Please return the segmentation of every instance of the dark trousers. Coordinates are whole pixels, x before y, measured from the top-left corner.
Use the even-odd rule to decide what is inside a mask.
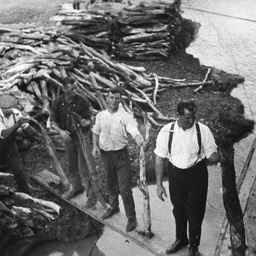
[[[176,226],[176,239],[187,239],[187,225],[189,225],[189,241],[191,246],[195,245],[197,247],[200,243],[202,222],[204,217],[205,211],[207,194],[208,186],[208,173],[205,160],[202,160],[193,167],[186,169],[180,169],[175,167],[169,162],[169,188],[171,201],[173,205],[173,212],[175,220]]]
[[[68,175],[69,180],[72,184],[74,189],[82,189],[84,185],[88,199],[92,199],[96,197],[94,193],[90,179],[89,172],[87,165],[80,146],[79,141],[77,137],[73,137],[75,138],[72,138],[71,142],[66,142],[65,145],[68,161]]]
[[[120,191],[123,202],[127,218],[135,218],[136,216],[135,210],[135,206],[132,189],[131,180],[131,170],[129,154],[127,148],[116,151],[105,151],[101,150],[102,163],[106,173],[106,186],[109,197],[110,205],[113,209],[119,206],[118,196]]]
[[[25,193],[29,193],[29,190],[25,175],[21,168],[18,149],[14,137],[10,137],[5,139],[0,139],[0,165],[6,165],[8,170],[12,173],[20,191]]]

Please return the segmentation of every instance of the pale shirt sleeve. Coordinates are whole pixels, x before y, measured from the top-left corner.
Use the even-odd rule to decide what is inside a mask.
[[[202,145],[203,147],[203,151],[206,157],[207,158],[208,158],[215,152],[217,152],[217,146],[215,142],[214,138],[210,130],[207,126],[203,125],[200,125],[200,128],[203,134],[203,141]]]
[[[4,120],[3,113],[0,107],[0,138],[3,139],[2,135],[2,131],[6,129],[6,127],[3,121]]]
[[[100,135],[100,130],[101,132],[99,119],[100,117],[100,113],[99,113],[96,115],[95,122],[92,128],[92,132],[98,135]]]
[[[15,120],[15,124],[22,116],[22,113],[17,109],[12,108],[14,109],[12,109],[14,116]],[[29,123],[26,123],[22,124],[18,130],[20,131],[22,129],[26,129],[29,125]]]
[[[135,118],[130,114],[126,112],[122,112],[124,113],[122,117],[122,120],[124,123],[127,131],[134,139],[137,135],[141,134],[140,133],[138,129],[138,124]]]
[[[160,131],[157,137],[156,143],[156,147],[154,151],[154,153],[158,156],[162,158],[167,158],[168,154],[168,145],[170,129],[171,123],[166,125],[160,130]]]
[[[13,115],[12,113],[8,118],[4,117],[2,110],[1,109],[0,118],[2,119],[0,123],[0,138],[3,139],[2,132],[2,131],[10,128],[14,126],[17,121],[22,117],[22,114],[18,109],[12,108]],[[18,130],[25,129],[30,125],[27,123],[23,124],[22,125]]]

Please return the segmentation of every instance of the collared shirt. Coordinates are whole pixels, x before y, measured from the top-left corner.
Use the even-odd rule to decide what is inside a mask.
[[[3,113],[2,109],[0,107],[0,139],[4,139],[2,135],[2,131],[10,128],[14,126],[17,121],[22,117],[22,113],[17,109],[13,108],[10,110],[12,110],[12,114],[8,116],[5,116]],[[26,124],[22,124],[21,128],[25,129],[29,124],[27,122]]]
[[[95,134],[99,135],[99,146],[102,150],[107,151],[114,151],[122,149],[127,145],[128,141],[127,132],[134,138],[140,133],[137,127],[137,123],[133,116],[125,111],[122,107],[119,107],[118,111],[114,113],[111,113],[106,109],[97,114],[94,126],[92,130]]]
[[[54,100],[52,105],[51,112],[50,121],[54,121],[59,125],[61,129],[66,130],[72,134],[70,135],[75,135],[75,129],[72,124],[71,113],[74,112],[81,116],[83,119],[87,119],[91,117],[88,101],[81,95],[79,94],[78,93],[70,103],[66,102],[65,99],[64,95],[62,95],[58,97]]]
[[[217,151],[217,147],[213,136],[209,128],[201,123],[198,123],[200,128],[202,145],[202,148],[200,156],[198,156],[199,147],[198,145],[197,132],[195,124],[189,129],[183,130],[175,121],[174,130],[172,143],[170,155],[168,147],[170,130],[172,122],[166,125],[160,130],[158,135],[156,143],[156,147],[154,151],[155,154],[162,158],[167,158],[175,166],[181,169],[185,169],[193,166],[196,162],[200,162],[203,158],[210,158],[211,154]]]

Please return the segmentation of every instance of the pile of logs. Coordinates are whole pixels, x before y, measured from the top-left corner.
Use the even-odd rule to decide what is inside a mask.
[[[98,49],[108,50],[109,54],[121,59],[151,60],[169,58],[170,52],[176,50],[175,42],[181,30],[181,18],[179,8],[179,4],[171,2],[147,3],[141,3],[128,6],[120,4],[118,9],[109,3],[100,5],[101,9],[96,8],[79,10],[64,8],[53,18],[60,21],[62,25],[69,26],[68,34],[73,40]],[[106,6],[103,11],[102,7]]]
[[[24,193],[15,192],[6,186],[0,185],[0,239],[0,252],[3,248],[10,241],[14,241],[18,239],[24,238],[31,237],[35,236],[38,232],[45,228],[51,222],[55,219],[59,217],[61,210],[60,206],[53,202],[32,197]],[[0,173],[0,176],[3,180],[2,174],[5,175],[5,173]]]
[[[111,28],[112,20],[110,16],[106,12],[98,11],[81,10],[77,10],[67,11],[63,10],[58,13],[61,20],[62,25],[69,26],[70,28],[66,33],[70,38],[76,42],[80,42],[88,46],[95,47],[93,48],[104,50],[108,50],[111,46],[111,41],[110,37],[111,33]],[[58,19],[56,15],[56,20]]]
[[[123,92],[123,105],[132,108],[137,104],[146,108],[150,122],[155,125],[159,125],[156,120],[162,119],[169,122],[169,117],[164,117],[157,107],[157,99],[158,93],[168,88],[173,88],[189,86],[199,86],[202,82],[194,83],[188,83],[182,79],[174,79],[166,77],[161,77],[154,74],[146,74],[144,68],[131,66],[112,60],[106,53],[100,53],[94,49],[82,43],[76,43],[69,37],[59,31],[41,31],[34,29],[26,29],[14,30],[0,29],[0,95],[5,94],[14,94],[18,100],[22,110],[28,113],[35,118],[41,114],[50,115],[50,107],[52,100],[62,93],[62,86],[63,79],[67,76],[73,77],[77,82],[78,88],[78,92],[86,97],[91,102],[91,110],[93,114],[97,114],[100,110],[105,109],[106,105],[104,97],[109,88],[119,86]],[[203,84],[210,83],[212,81],[204,81]]]
[[[138,60],[151,60],[169,58],[170,52],[176,50],[175,43],[175,39],[179,34],[181,27],[181,18],[178,11],[175,7],[176,5],[165,3],[160,4],[143,4],[125,7],[121,14],[117,19],[115,42],[113,46],[115,55],[119,58],[130,58]]]

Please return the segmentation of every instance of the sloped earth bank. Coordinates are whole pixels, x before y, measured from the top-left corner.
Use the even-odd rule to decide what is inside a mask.
[[[158,95],[157,103],[158,107],[163,114],[172,117],[176,117],[176,106],[179,100],[187,99],[191,99],[195,100],[198,106],[198,119],[209,126],[213,132],[219,146],[223,148],[239,140],[253,129],[253,123],[243,118],[244,108],[240,101],[230,96],[231,90],[244,80],[239,76],[228,74],[213,68],[209,78],[213,80],[215,84],[206,86],[200,91],[194,94],[193,90],[197,87],[192,87],[173,89],[168,89]],[[6,255],[21,255],[37,243],[53,239],[57,239],[61,241],[69,241],[84,237],[94,232],[96,226],[99,231],[102,226],[94,221],[92,226],[89,218],[85,215],[75,210],[45,191],[31,180],[29,181],[36,189],[32,196],[54,201],[63,207],[63,213],[58,219],[54,221],[44,230],[38,233],[37,237],[19,239],[18,241],[4,240],[6,243],[5,251]],[[5,26],[17,26],[33,24],[35,26],[51,26],[54,24],[49,19],[59,10],[59,5],[65,2],[60,0],[49,1],[45,0],[9,0],[8,3],[4,0],[0,0],[0,22]],[[138,66],[144,66],[148,73],[153,72],[161,76],[181,79],[185,79],[189,82],[196,81],[203,81],[209,67],[201,66],[199,60],[190,55],[186,54],[183,50],[172,55],[168,60],[163,61],[135,62],[129,61],[128,64]],[[29,174],[40,171],[46,168],[52,170],[51,160],[44,146],[38,139],[32,141],[29,149],[20,152],[23,167]],[[147,164],[147,180],[153,183],[155,179],[154,172],[154,151],[155,141],[159,128],[151,128],[149,148],[146,154]],[[137,180],[139,168],[138,150],[132,141],[130,149],[134,173],[134,182]],[[61,161],[64,167],[66,166],[65,152],[58,152]],[[7,180],[3,181],[14,187],[16,187],[12,180]]]

